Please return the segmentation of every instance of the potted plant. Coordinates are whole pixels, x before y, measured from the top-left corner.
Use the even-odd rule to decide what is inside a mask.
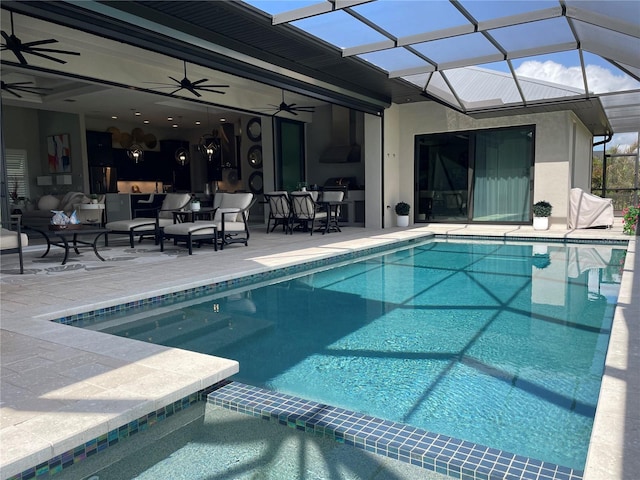
[[[198,198],[194,195],[192,195],[190,206],[191,211],[192,211],[196,212],[200,210],[200,202]]]
[[[401,227],[405,227],[409,225],[409,219],[410,205],[404,202],[400,202],[395,205],[395,212],[397,216],[397,226]]]
[[[534,204],[532,209],[533,213],[533,228],[536,230],[547,230],[549,227],[549,218],[551,214],[552,210],[552,205],[546,201],[542,200]]]
[[[97,204],[98,202],[98,195],[96,194],[91,194],[90,197],[90,203],[93,204]]]

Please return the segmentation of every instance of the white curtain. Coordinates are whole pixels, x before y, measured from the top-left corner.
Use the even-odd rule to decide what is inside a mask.
[[[532,138],[532,133],[521,130],[476,133],[475,169],[474,188],[473,221],[504,221],[525,222],[529,220],[530,200],[530,171],[532,150],[531,146]]]

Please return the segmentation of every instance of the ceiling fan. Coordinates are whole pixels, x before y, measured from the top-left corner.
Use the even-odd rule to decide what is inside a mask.
[[[11,24],[11,36],[4,31],[0,32],[4,40],[1,46],[1,51],[10,50],[18,59],[22,65],[29,65],[24,54],[29,54],[34,55],[63,64],[68,62],[49,55],[49,53],[54,53],[80,56],[80,53],[71,51],[39,47],[42,45],[55,43],[59,42],[54,38],[23,43],[14,33],[13,12],[10,12]]]
[[[284,89],[282,92],[282,102],[278,105],[269,105],[277,109],[273,115],[274,116],[281,112],[285,112],[294,115],[299,115],[295,112],[303,112],[312,113],[316,110],[314,106],[299,106],[295,103],[287,104],[284,97]]]
[[[37,87],[31,81],[21,82],[7,83],[3,81],[0,81],[0,89],[9,93],[19,98],[23,98],[18,92],[30,93],[35,94],[39,94],[45,91],[52,90],[49,88]]]
[[[184,61],[184,79],[179,80],[171,76],[168,77],[176,83],[174,84],[151,82],[145,82],[148,83],[153,83],[157,85],[162,85],[156,88],[172,88],[176,89],[169,93],[172,95],[183,89],[185,89],[197,97],[201,97],[201,94],[197,90],[221,94],[225,94],[226,92],[215,89],[218,88],[226,88],[230,85],[213,85],[203,84],[209,80],[205,78],[193,82],[187,78],[186,67],[186,61]]]

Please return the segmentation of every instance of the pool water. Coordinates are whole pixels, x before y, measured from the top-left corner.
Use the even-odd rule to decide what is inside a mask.
[[[470,243],[430,241],[383,255],[218,298],[188,302],[123,318],[121,313],[91,327],[114,334],[239,360],[240,372],[234,380],[341,407],[579,470],[584,468],[620,278],[619,270],[624,251],[620,246],[550,244],[546,245],[493,242]]]

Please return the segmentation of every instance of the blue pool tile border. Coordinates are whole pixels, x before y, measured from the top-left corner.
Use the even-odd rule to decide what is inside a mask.
[[[201,286],[94,310],[53,319],[54,322],[70,325],[75,325],[105,315],[137,309],[144,309],[170,305],[175,303],[194,298],[244,287],[301,273],[311,269],[320,268],[387,251],[414,245],[432,239],[448,239],[505,242],[527,242],[601,244],[627,246],[629,241],[623,240],[600,240],[555,238],[517,237],[473,235],[429,234],[391,243],[349,252],[331,257],[314,260],[295,265],[280,268]]]
[[[69,467],[85,460],[111,447],[116,445],[120,442],[146,430],[201,401],[205,401],[209,393],[220,386],[228,382],[224,381],[189,395],[168,405],[123,425],[87,442],[13,476],[7,478],[6,480],[28,480],[56,475]]]
[[[232,381],[222,383],[207,396],[208,403],[276,423],[311,434],[330,438],[336,441],[462,480],[583,480],[583,471],[568,468],[428,431],[418,428],[277,392]]]
[[[435,238],[434,234],[425,234],[425,235],[409,239],[348,252],[330,257],[308,261],[303,263],[239,277],[223,281],[139,300],[58,318],[51,320],[57,323],[72,325],[104,315],[136,309],[141,309],[162,306],[166,306],[189,299],[211,294],[223,292],[301,273],[311,269],[320,268],[335,264],[408,246]]]

